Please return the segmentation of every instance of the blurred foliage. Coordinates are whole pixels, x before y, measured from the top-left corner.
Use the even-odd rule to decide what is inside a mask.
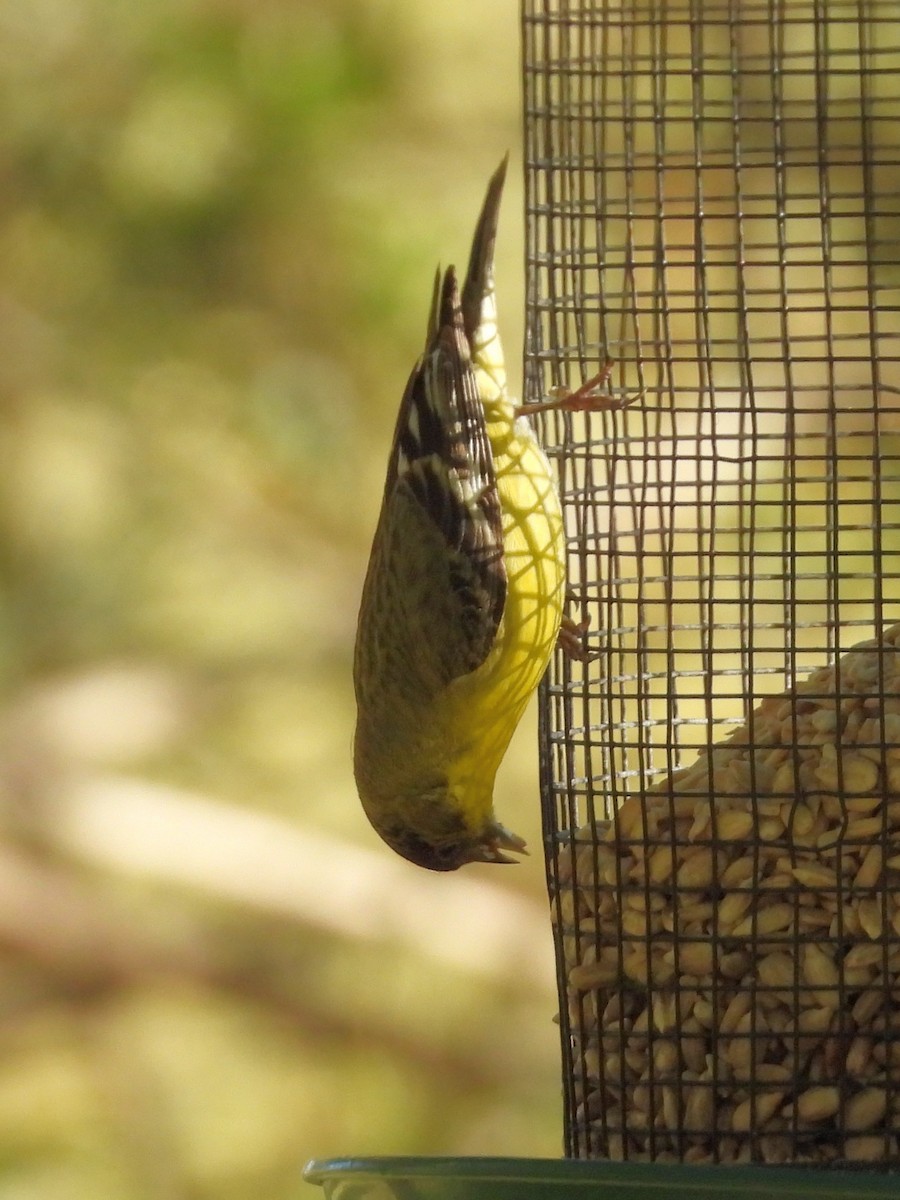
[[[350,657],[357,600],[396,404],[423,332],[432,271],[439,256],[463,255],[485,180],[506,148],[519,148],[517,5],[421,5],[412,0],[164,0],[147,6],[118,0],[0,2],[0,392],[3,471],[0,475],[0,814],[0,1200],[189,1197],[223,1200],[293,1194],[304,1158],[341,1153],[558,1153],[561,1137],[552,958],[540,855],[504,878],[476,869],[450,893],[436,880],[391,862],[360,816],[350,773]],[[539,847],[531,726],[505,768],[497,807],[527,809],[522,825]],[[514,178],[502,235],[510,346],[520,345],[519,201]],[[478,919],[454,929],[455,899]]]

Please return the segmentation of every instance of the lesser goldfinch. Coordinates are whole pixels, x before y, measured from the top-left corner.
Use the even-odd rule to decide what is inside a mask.
[[[565,549],[561,508],[551,469],[525,413],[509,398],[496,314],[493,261],[499,207],[506,169],[505,159],[490,181],[477,226],[461,295],[453,267],[436,276],[424,352],[414,367],[402,399],[389,458],[386,485],[363,590],[354,659],[354,681],[358,712],[354,746],[355,777],[365,812],[377,832],[401,856],[422,867],[445,872],[470,862],[516,862],[506,851],[525,852],[525,842],[498,822],[492,809],[495,774],[524,709],[545,670],[560,630],[565,594]],[[608,408],[619,402],[593,392],[608,370],[576,391],[529,407]]]

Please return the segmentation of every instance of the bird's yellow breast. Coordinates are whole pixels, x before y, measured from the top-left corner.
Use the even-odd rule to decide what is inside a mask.
[[[505,397],[485,406],[503,518],[503,542],[508,592],[496,644],[484,664],[471,674],[457,681],[452,688],[453,727],[466,733],[454,759],[453,776],[474,809],[491,802],[494,775],[528,701],[546,669],[559,630],[565,593],[565,555],[562,513],[551,469],[527,418],[515,416],[513,405]]]

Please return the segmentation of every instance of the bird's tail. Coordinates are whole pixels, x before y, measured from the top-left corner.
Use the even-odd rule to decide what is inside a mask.
[[[506,372],[497,321],[497,312],[493,263],[500,205],[508,161],[507,154],[491,178],[475,231],[462,294],[462,308],[465,332],[469,344],[480,397],[489,402],[506,393]]]

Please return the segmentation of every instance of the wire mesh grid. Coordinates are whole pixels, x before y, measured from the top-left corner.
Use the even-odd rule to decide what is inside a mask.
[[[528,283],[525,376],[529,399],[594,375],[607,356],[616,362],[615,387],[637,398],[622,412],[545,419],[544,443],[556,461],[567,518],[572,615],[590,620],[585,663],[558,657],[542,690],[541,736],[547,858],[559,966],[567,1153],[584,1158],[900,1165],[900,628],[900,446],[900,13],[894,0],[670,0],[665,4],[523,0]]]

